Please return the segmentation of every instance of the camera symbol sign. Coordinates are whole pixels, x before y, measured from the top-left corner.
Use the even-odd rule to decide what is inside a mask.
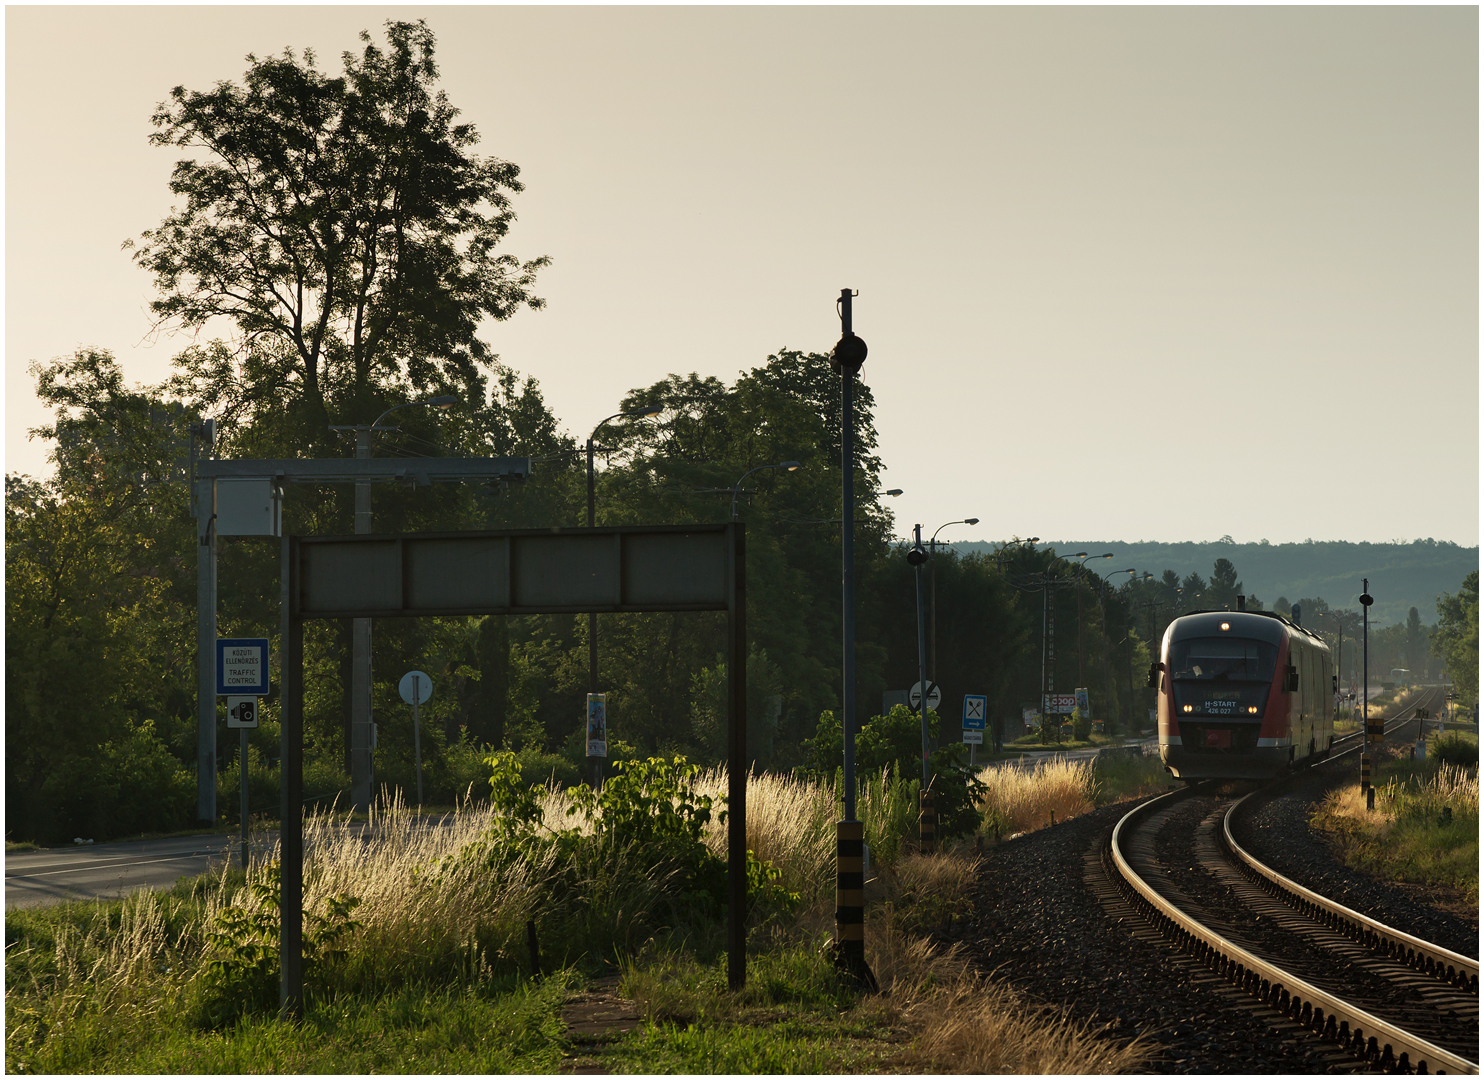
[[[226,696],[227,724],[229,729],[248,728],[258,728],[257,707],[257,696]]]
[[[987,708],[987,695],[965,695],[962,726],[966,730],[982,731],[985,727]]]

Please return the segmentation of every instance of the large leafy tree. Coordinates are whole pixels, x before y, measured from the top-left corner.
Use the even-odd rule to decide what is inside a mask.
[[[531,290],[544,257],[524,262],[496,251],[514,219],[509,196],[522,190],[515,164],[470,153],[479,136],[435,86],[434,33],[420,21],[387,23],[385,50],[362,32],[363,51],[343,54],[343,74],[333,78],[317,69],[312,51],[260,59],[252,54],[242,84],[224,81],[204,92],[177,86],[153,116],[152,143],[201,153],[176,163],[169,187],[184,200],[157,228],[145,232],[133,258],[152,274],[160,295],[150,306],[163,325],[196,330],[218,316],[235,322],[242,348],[256,344],[255,362],[242,371],[241,394],[278,396],[306,405],[320,432],[328,398],[364,407],[380,382],[401,376],[418,392],[469,380],[496,358],[476,335],[482,318],[507,319],[522,306],[543,306]]]
[[[1459,700],[1462,704],[1477,704],[1479,697],[1478,659],[1479,655],[1479,572],[1474,570],[1466,577],[1457,593],[1445,593],[1438,597],[1438,626],[1431,639],[1433,652],[1444,659]]]

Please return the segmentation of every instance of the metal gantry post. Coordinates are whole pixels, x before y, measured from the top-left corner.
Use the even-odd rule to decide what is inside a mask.
[[[352,805],[355,810],[365,813],[371,809],[374,786],[374,756],[372,745],[372,621],[368,618],[352,619],[351,724]],[[354,531],[356,535],[370,534],[371,528],[371,484],[369,480],[355,482]],[[368,424],[356,428],[356,457],[363,460],[371,457],[371,429]]]
[[[214,824],[216,818],[217,742],[216,738],[217,704],[215,689],[215,653],[217,594],[217,547],[215,479],[205,479],[196,481],[198,529],[198,566],[197,633],[198,800],[197,817],[200,822]]]

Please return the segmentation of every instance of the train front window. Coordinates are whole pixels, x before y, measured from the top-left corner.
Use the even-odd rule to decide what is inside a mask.
[[[1271,643],[1223,636],[1215,638],[1197,638],[1174,642],[1170,646],[1170,669],[1175,681],[1212,680],[1220,681],[1267,682],[1273,678],[1277,656],[1277,646]]]

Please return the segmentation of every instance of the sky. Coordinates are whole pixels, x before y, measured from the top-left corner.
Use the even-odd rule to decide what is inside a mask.
[[[510,367],[535,378],[564,428],[581,437],[634,389],[688,371],[732,380],[783,347],[825,353],[839,337],[835,298],[851,287],[884,464],[899,533],[975,516],[942,539],[1303,540],[1479,539],[1478,13],[1476,7],[930,7],[8,7],[6,11],[5,471],[47,475],[47,445],[26,432],[48,420],[26,367],[91,346],[113,352],[132,382],[159,382],[189,337],[151,332],[151,281],[120,246],[167,215],[173,150],[149,147],[151,111],[178,84],[195,90],[243,76],[246,55],[312,47],[323,70],[389,19],[424,17],[437,35],[442,88],[483,137],[478,151],[518,163],[525,186],[505,251],[554,260],[538,280],[548,308],[486,325],[483,337]]]

